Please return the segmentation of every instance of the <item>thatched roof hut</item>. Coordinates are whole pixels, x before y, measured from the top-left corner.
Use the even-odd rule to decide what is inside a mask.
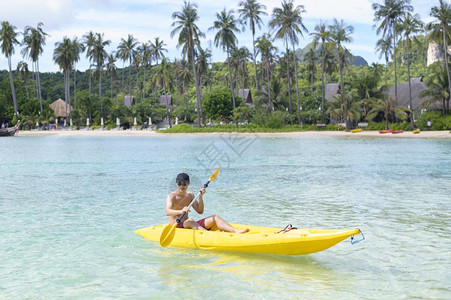
[[[129,107],[130,107],[136,104],[135,100],[133,96],[125,96],[124,99],[124,106]]]
[[[253,104],[251,93],[250,89],[239,89],[238,92],[238,97],[240,97],[246,104],[251,105]]]
[[[160,97],[160,101],[159,105],[164,105],[165,107],[167,102],[170,107],[174,106],[173,105],[172,99],[172,95],[161,95]]]
[[[427,97],[422,98],[418,96],[423,91],[427,89],[426,85],[423,81],[421,76],[417,78],[410,78],[411,85],[412,105],[412,110],[416,110],[420,109],[423,102],[427,100]],[[408,107],[410,106],[409,90],[409,86],[408,82],[402,82],[397,85],[397,104],[401,106]],[[431,109],[442,109],[442,105],[439,101],[428,106]],[[388,92],[390,97],[394,99],[395,97],[395,86],[392,86]]]
[[[67,117],[66,112],[66,102],[60,98],[49,105],[54,111],[54,115],[57,117],[61,117],[65,118]],[[72,107],[68,105],[67,108],[67,114],[71,113]]]
[[[325,98],[327,102],[334,102],[338,101],[333,97],[336,95],[340,95],[340,85],[336,83],[329,83],[325,85]]]

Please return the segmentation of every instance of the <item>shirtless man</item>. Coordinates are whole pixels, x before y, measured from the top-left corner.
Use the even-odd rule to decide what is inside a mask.
[[[233,227],[219,216],[217,215],[213,215],[196,222],[194,219],[188,217],[188,206],[194,198],[194,194],[188,191],[188,187],[190,183],[189,176],[185,173],[179,173],[176,178],[177,189],[169,194],[166,199],[166,214],[169,218],[169,223],[174,224],[179,216],[186,212],[185,215],[177,226],[177,228],[182,228],[202,230],[218,229],[222,231],[234,233],[245,233],[249,231],[248,228],[240,230]],[[196,202],[192,206],[198,214],[202,214],[204,211],[203,194],[207,191],[202,187],[200,190],[201,194]]]

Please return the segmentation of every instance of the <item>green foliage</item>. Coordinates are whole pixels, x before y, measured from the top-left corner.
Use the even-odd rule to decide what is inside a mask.
[[[233,105],[232,94],[229,89],[217,89],[207,94],[203,98],[203,109],[206,115],[206,117],[211,118],[218,121],[224,121],[228,122],[232,119]],[[235,100],[238,102],[238,99]]]
[[[416,122],[417,127],[420,128],[428,128],[427,123],[429,120],[431,123],[431,129],[434,130],[451,130],[451,115],[448,115],[444,116],[439,112],[435,111],[429,111],[420,116],[419,118]]]

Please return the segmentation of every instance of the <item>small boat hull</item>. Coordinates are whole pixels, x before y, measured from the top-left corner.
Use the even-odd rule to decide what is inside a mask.
[[[231,224],[236,228],[240,229],[249,228],[250,232],[243,234],[239,234],[216,231],[208,231],[176,228],[175,236],[170,245],[171,246],[194,248],[209,250],[219,250],[260,253],[288,255],[300,255],[318,252],[327,249],[349,237],[360,233],[360,229],[344,230],[310,229],[294,229],[284,233],[278,233],[282,228],[261,227],[257,226],[250,226],[238,224]],[[167,225],[165,224],[139,229],[134,232],[148,240],[155,241],[159,241],[162,231]]]
[[[393,132],[393,129],[388,129],[386,130],[380,130],[379,132],[380,134],[391,133]]]
[[[362,129],[353,129],[352,128],[351,133],[357,133],[362,131]]]
[[[394,134],[404,133],[403,132],[403,130],[395,130],[391,133]]]
[[[416,129],[414,130],[413,131],[414,134],[419,134],[420,133],[420,129]]]
[[[14,136],[15,132],[16,132],[16,128],[12,127],[13,128],[8,128],[0,129],[0,136]]]

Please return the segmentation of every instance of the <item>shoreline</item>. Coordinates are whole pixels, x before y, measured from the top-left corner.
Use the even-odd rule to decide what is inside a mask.
[[[67,130],[39,131],[35,130],[33,131],[20,131],[15,135],[16,137],[27,136],[128,136],[151,137],[182,136],[217,136],[227,134],[235,134],[241,136],[254,136],[256,135],[264,137],[285,137],[308,138],[395,138],[405,138],[428,139],[451,139],[451,131],[423,131],[415,135],[412,131],[406,131],[402,133],[394,134],[391,133],[381,134],[377,131],[363,131],[356,133],[341,131],[315,131],[293,132],[282,132],[264,133],[257,132],[253,133],[231,132],[217,132],[195,133],[159,133],[155,131],[147,130]]]

